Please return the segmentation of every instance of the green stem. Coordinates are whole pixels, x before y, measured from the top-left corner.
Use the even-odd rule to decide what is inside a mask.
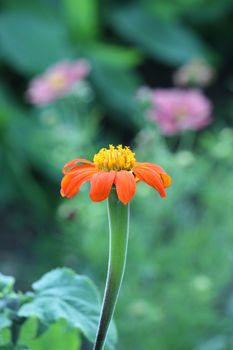
[[[127,205],[122,204],[118,199],[115,188],[113,188],[109,197],[108,202],[109,236],[109,257],[107,278],[106,283],[102,307],[98,329],[95,344],[93,350],[103,350],[107,334],[117,301],[123,277],[125,268],[127,252],[129,229],[129,204]]]

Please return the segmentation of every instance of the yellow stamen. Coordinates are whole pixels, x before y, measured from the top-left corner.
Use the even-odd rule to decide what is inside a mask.
[[[64,75],[59,73],[54,73],[50,75],[48,79],[49,79],[49,82],[52,87],[56,90],[60,90],[61,89],[65,86],[66,82]]]
[[[96,154],[95,155],[93,161],[97,169],[109,171],[112,170],[131,170],[135,163],[135,154],[131,151],[129,147],[125,146],[126,147],[122,147],[122,145],[118,145],[117,147],[112,146],[114,145],[109,145],[109,149],[103,148]]]

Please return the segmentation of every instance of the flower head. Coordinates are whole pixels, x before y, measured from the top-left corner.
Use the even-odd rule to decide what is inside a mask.
[[[156,122],[165,135],[172,135],[180,132],[184,130],[195,130],[203,128],[211,122],[212,103],[205,97],[201,91],[194,89],[185,90],[183,89],[174,88],[170,89],[156,89],[151,93],[152,107],[150,111],[150,119]]]
[[[74,85],[85,78],[89,72],[90,68],[89,64],[86,60],[82,60],[72,61],[65,60],[58,63],[47,69],[44,74],[35,78],[30,82],[29,87],[26,93],[26,96],[29,102],[36,105],[45,105],[65,95],[70,92]]]
[[[91,185],[90,192],[90,197],[94,202],[103,201],[109,196],[112,187],[116,188],[118,198],[123,204],[127,204],[133,197],[136,191],[136,182],[143,181],[158,191],[161,197],[166,197],[165,189],[171,185],[171,178],[159,165],[143,162],[136,162],[135,155],[128,146],[123,148],[121,144],[116,147],[110,145],[108,149],[103,148],[93,157],[93,162],[83,159],[76,159],[72,160],[65,165],[63,169],[64,176],[61,182],[61,195],[64,197],[70,198],[78,193],[82,184],[86,182],[90,181]]]
[[[201,59],[194,59],[185,64],[175,71],[173,78],[174,84],[178,86],[195,86],[204,87],[210,84],[215,76],[215,72],[212,66],[208,64],[208,63]]]

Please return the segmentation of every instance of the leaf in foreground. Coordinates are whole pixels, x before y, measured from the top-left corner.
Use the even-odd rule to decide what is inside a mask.
[[[86,277],[75,274],[71,269],[63,268],[58,268],[46,274],[38,281],[33,284],[33,288],[35,292],[34,298],[31,302],[26,304],[21,307],[18,313],[18,316],[25,317],[36,317],[41,321],[48,325],[55,322],[60,319],[65,319],[71,327],[78,329],[92,342],[94,341],[98,323],[100,311],[100,306],[99,297],[96,289],[92,282]],[[106,344],[106,349],[113,350],[116,342],[116,332],[115,328],[112,324],[111,326]]]

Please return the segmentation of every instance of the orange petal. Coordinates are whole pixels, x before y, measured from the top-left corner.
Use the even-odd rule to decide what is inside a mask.
[[[160,173],[160,175],[164,184],[165,188],[170,187],[172,182],[172,180],[170,176],[168,174],[164,173]]]
[[[70,170],[72,169],[67,169],[72,167],[75,166],[76,163],[84,163],[89,165],[90,166],[94,167],[93,161],[92,163],[91,161],[84,159],[76,159],[69,161],[63,168],[63,170],[62,170],[65,175],[69,170]]]
[[[141,180],[145,182],[149,185],[156,189],[159,193],[161,197],[166,197],[166,194],[164,184],[159,174],[152,168],[137,164],[137,166],[136,166],[132,169],[136,176]]]
[[[158,173],[166,173],[164,169],[160,166],[156,164],[147,162],[135,162],[135,165],[136,167],[139,166],[141,167],[142,166],[150,167],[155,169]]]
[[[66,171],[65,175],[69,174],[76,173],[81,170],[85,169],[96,170],[89,164],[80,164],[82,165],[77,165],[73,167]]]
[[[96,172],[96,169],[95,169],[89,165],[85,164],[86,165],[80,165],[76,166],[68,171],[63,178],[61,183],[62,185],[62,187],[66,187],[71,184],[71,182],[75,181],[77,177],[79,177],[86,174],[86,173],[93,172],[93,171]]]
[[[91,180],[90,198],[95,202],[102,201],[106,199],[109,195],[117,172],[113,171],[108,172],[106,171],[99,171],[94,174]]]
[[[144,162],[136,162],[135,165],[135,167],[143,167],[150,168],[157,172],[161,177],[164,185],[165,187],[166,188],[170,186],[172,181],[171,178],[165,171],[162,167],[156,164]]]
[[[61,182],[61,190],[60,192],[63,197],[71,198],[72,197],[78,193],[82,184],[90,180],[95,173],[96,173],[96,169],[94,169],[91,167],[87,168],[83,168],[78,170],[74,172],[72,171],[66,174],[63,178]]]
[[[136,180],[134,176],[131,172],[124,170],[122,170],[117,172],[115,180],[116,189],[119,200],[124,204],[126,204],[131,200],[134,195],[136,191]]]

